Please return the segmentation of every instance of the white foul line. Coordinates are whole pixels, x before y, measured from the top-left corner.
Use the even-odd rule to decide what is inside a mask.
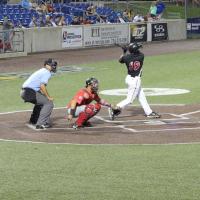
[[[189,130],[196,130],[200,129],[200,127],[195,127],[191,128],[190,127],[186,128],[175,128],[169,129],[171,128],[165,129],[157,129],[159,130],[156,129],[152,130],[154,129],[146,130],[137,130],[135,131],[139,133],[142,132],[161,132],[170,131],[174,131]]]
[[[198,110],[196,111],[190,112],[182,114],[180,114],[180,116],[184,116],[198,113],[200,112],[200,110]]]

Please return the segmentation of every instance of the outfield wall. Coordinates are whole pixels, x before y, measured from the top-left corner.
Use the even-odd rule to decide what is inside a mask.
[[[156,21],[145,23],[111,24],[101,24],[73,26],[57,27],[32,28],[28,29],[24,29],[24,48],[25,52],[29,53],[49,51],[62,50],[66,49],[91,47],[100,46],[111,46],[117,43],[129,43],[132,39],[138,41],[146,42],[168,40],[182,40],[186,39],[186,25],[185,20],[180,19],[176,20],[164,20]]]

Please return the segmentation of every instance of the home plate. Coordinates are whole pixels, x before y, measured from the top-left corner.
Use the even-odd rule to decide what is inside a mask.
[[[144,122],[145,124],[156,125],[162,125],[167,124],[165,122],[158,120],[151,120]]]

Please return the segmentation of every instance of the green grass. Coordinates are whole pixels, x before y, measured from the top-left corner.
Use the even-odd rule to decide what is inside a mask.
[[[50,200],[75,200],[79,199],[92,200],[119,200],[123,199],[130,200],[134,199],[145,200],[163,200],[170,199],[177,200],[186,199],[195,200],[199,199],[200,192],[199,190],[200,184],[199,167],[200,157],[200,145],[158,146],[97,146],[52,145],[42,144],[21,144],[0,142],[0,165],[1,177],[0,182],[1,186],[0,191],[1,200]]]
[[[191,91],[190,93],[180,95],[168,96],[160,96],[148,97],[149,103],[179,103],[184,104],[199,103],[200,99],[200,88],[198,84],[200,80],[199,72],[200,68],[200,62],[199,51],[188,53],[181,53],[165,55],[146,57],[145,60],[142,81],[143,87],[153,87],[176,88],[187,89]],[[91,76],[96,76],[100,81],[100,90],[111,89],[126,88],[124,81],[126,74],[126,68],[122,65],[117,60],[102,62],[84,65],[83,66],[91,67],[91,71],[80,72],[76,73],[65,73],[61,75],[55,76],[49,81],[48,89],[50,93],[54,98],[56,107],[65,106],[79,88],[84,87],[86,79]],[[28,109],[32,107],[30,104],[24,104],[19,95],[20,89],[25,79],[14,79],[16,80],[0,81],[1,86],[0,91],[0,112],[24,109]],[[101,96],[112,103],[116,103],[124,97],[106,96]],[[135,104],[137,104],[136,100]]]
[[[200,195],[200,177],[199,173],[200,169],[200,145],[152,145],[148,146],[138,145],[108,145],[104,146],[100,145],[57,145],[5,142],[0,141],[0,200],[7,200],[99,200],[198,200]],[[180,53],[147,57],[145,59],[143,76],[142,79],[143,87],[165,87],[189,89],[191,93],[179,95],[148,97],[149,103],[182,103],[191,104],[200,102],[200,89],[199,85],[200,79],[199,73],[200,69],[200,51],[196,51],[188,53]],[[91,67],[92,71],[73,73],[67,73],[53,77],[50,81],[48,87],[49,92],[55,99],[56,106],[65,106],[70,99],[79,88],[84,86],[86,77],[93,76],[97,77],[100,81],[101,90],[117,88],[126,88],[124,81],[126,74],[125,66],[118,63],[117,58],[113,61],[101,62],[84,65],[83,66]],[[15,79],[17,80],[0,81],[0,112],[32,108],[32,105],[23,103],[19,96],[19,92],[24,79]],[[124,97],[102,96],[115,104]]]

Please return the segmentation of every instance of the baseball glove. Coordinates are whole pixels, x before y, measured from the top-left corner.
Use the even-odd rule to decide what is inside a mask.
[[[115,116],[118,116],[121,112],[121,108],[120,108],[116,106],[111,106],[108,110],[109,116],[111,120],[114,120]]]
[[[120,108],[115,106],[115,107],[112,108],[113,112],[114,115],[117,116],[121,113],[121,109]]]

